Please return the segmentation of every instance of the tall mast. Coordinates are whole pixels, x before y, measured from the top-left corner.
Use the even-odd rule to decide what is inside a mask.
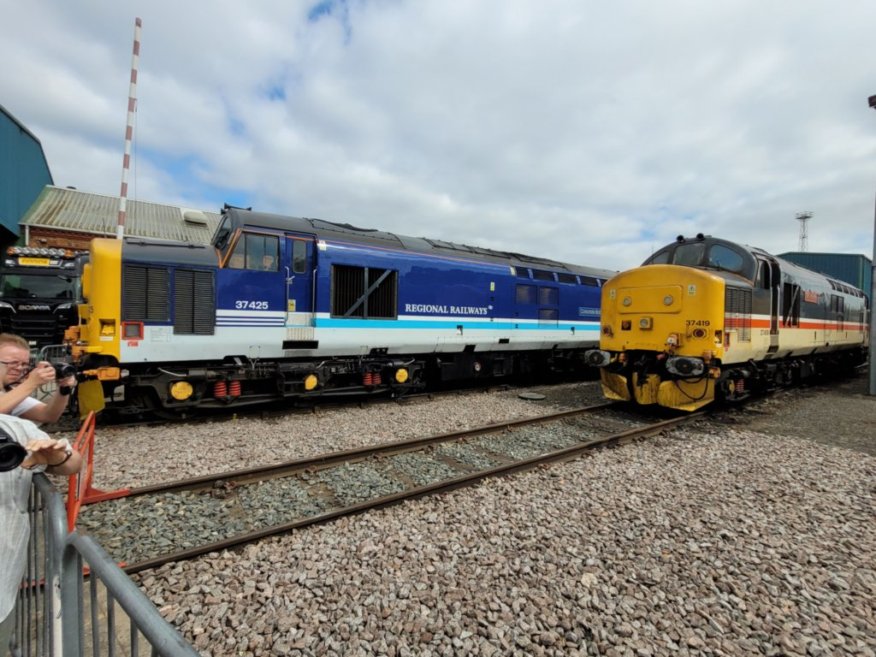
[[[142,22],[139,17],[135,19],[135,27],[128,103],[122,175],[117,231],[117,239],[121,240],[124,235],[124,228],[126,217],[126,211],[128,184],[127,179],[130,166],[131,145],[132,141],[134,117],[136,109],[136,90],[140,44],[140,34]]]

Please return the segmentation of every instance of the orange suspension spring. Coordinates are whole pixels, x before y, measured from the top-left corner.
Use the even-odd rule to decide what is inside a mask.
[[[241,396],[241,380],[233,380],[229,382],[228,390],[228,394],[232,397],[237,397]]]
[[[215,398],[222,398],[227,396],[228,394],[227,382],[225,380],[221,380],[214,383],[214,388],[213,393]]]

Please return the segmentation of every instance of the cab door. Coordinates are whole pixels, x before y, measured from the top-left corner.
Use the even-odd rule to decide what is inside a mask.
[[[314,240],[312,236],[302,235],[286,235],[286,251],[287,257],[284,263],[286,298],[286,328],[303,327],[312,327],[314,323],[315,302],[314,297],[314,274],[316,270]]]

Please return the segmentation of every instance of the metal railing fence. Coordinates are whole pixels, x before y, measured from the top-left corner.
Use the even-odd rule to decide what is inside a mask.
[[[28,505],[31,525],[26,570],[19,593],[11,652],[14,657],[73,657],[130,655],[136,657],[148,647],[149,655],[171,657],[197,657],[198,653],[161,615],[145,595],[92,538],[67,530],[67,513],[60,494],[44,474],[35,474]]]

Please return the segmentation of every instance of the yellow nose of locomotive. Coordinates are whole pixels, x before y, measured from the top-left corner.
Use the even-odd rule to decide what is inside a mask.
[[[642,404],[663,403],[660,396],[673,395],[704,397],[701,388],[710,386],[708,381],[695,390],[696,385],[684,379],[708,378],[709,362],[723,357],[723,316],[724,280],[706,271],[672,265],[649,265],[618,274],[604,285],[602,295],[600,350],[601,363],[595,355],[591,362],[603,365],[602,374],[603,389],[607,397],[626,400],[633,399]],[[679,407],[677,400],[665,405]]]

